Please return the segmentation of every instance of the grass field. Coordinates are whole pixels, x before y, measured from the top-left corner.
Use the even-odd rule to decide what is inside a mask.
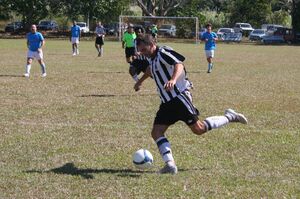
[[[134,92],[133,87],[134,83],[128,73],[128,69],[120,42],[105,42],[104,57],[99,59],[91,41],[83,41],[80,45],[80,56],[71,57],[71,44],[67,41],[47,40],[44,53],[48,76],[44,79],[40,77],[40,68],[36,60],[32,66],[32,75],[29,80],[23,77],[26,56],[25,40],[0,40],[0,137],[0,198],[237,198],[300,198],[300,47],[290,46],[265,46],[249,44],[219,44],[216,53],[216,62],[213,73],[206,74],[206,62],[202,45],[175,43],[167,44],[186,56],[186,66],[189,77],[194,85],[193,95],[196,107],[201,111],[201,120],[208,116],[223,114],[223,110],[230,107],[242,112],[248,117],[249,126],[233,124],[198,137],[192,133],[184,123],[180,122],[170,128],[167,132],[179,170],[178,175],[159,175],[155,172],[164,165],[155,144],[150,135],[153,119],[160,103],[153,80],[147,80],[140,92]],[[136,170],[133,166],[131,156],[138,148],[148,148],[154,156],[155,168],[144,172]]]

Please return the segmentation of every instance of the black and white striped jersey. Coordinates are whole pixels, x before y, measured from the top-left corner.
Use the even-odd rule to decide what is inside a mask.
[[[184,70],[177,80],[176,85],[175,83],[174,89],[168,92],[165,90],[164,86],[171,78],[174,72],[175,65],[179,63],[183,63],[185,57],[176,52],[171,48],[167,46],[157,47],[156,56],[150,60],[150,67],[152,76],[155,81],[157,86],[157,90],[161,99],[162,103],[165,103],[177,97],[182,98],[178,95],[182,95],[192,87],[191,82],[187,78],[185,68]]]

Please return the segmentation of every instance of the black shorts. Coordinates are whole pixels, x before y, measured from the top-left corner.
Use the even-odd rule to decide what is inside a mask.
[[[96,39],[95,44],[100,45],[104,45],[103,37],[102,36],[100,37],[96,37]]]
[[[126,58],[128,58],[135,55],[135,48],[133,47],[127,47],[126,46],[125,51]]]
[[[130,67],[133,67],[137,75],[138,75],[142,72],[146,73],[145,72],[146,70],[149,65],[149,62],[146,60],[135,59],[135,61],[134,59],[130,65]]]
[[[156,115],[154,122],[154,124],[167,125],[171,125],[175,123],[180,120],[184,122],[188,125],[192,125],[196,123],[199,119],[198,118],[199,113],[197,109],[192,105],[191,101],[187,102],[184,103],[178,96],[170,101],[165,103],[162,103]],[[192,108],[192,112],[190,111]]]

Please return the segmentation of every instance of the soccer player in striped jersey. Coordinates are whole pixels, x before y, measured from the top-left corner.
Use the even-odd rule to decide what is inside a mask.
[[[143,81],[151,75],[155,82],[157,87],[157,90],[161,100],[161,104],[155,118],[151,134],[158,147],[160,153],[166,165],[159,171],[161,174],[166,173],[177,174],[177,168],[172,153],[171,146],[168,140],[165,136],[165,133],[169,126],[180,120],[186,123],[195,134],[200,135],[205,133],[213,129],[219,128],[231,122],[239,122],[247,125],[247,120],[245,116],[230,109],[225,110],[225,115],[208,117],[203,122],[198,119],[199,112],[192,103],[192,97],[190,93],[191,84],[186,75],[186,71],[183,62],[185,58],[170,47],[160,47],[156,45],[152,36],[150,35],[145,35],[145,36],[137,39],[137,45],[140,52],[147,57],[150,58],[150,64],[142,78],[136,83],[134,87],[137,92],[140,88]]]

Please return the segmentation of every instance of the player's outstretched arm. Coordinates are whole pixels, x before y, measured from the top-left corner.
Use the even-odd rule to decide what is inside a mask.
[[[134,90],[137,91],[139,91],[142,84],[147,78],[151,76],[150,66],[148,66],[145,72],[142,77],[138,80],[134,86]]]

